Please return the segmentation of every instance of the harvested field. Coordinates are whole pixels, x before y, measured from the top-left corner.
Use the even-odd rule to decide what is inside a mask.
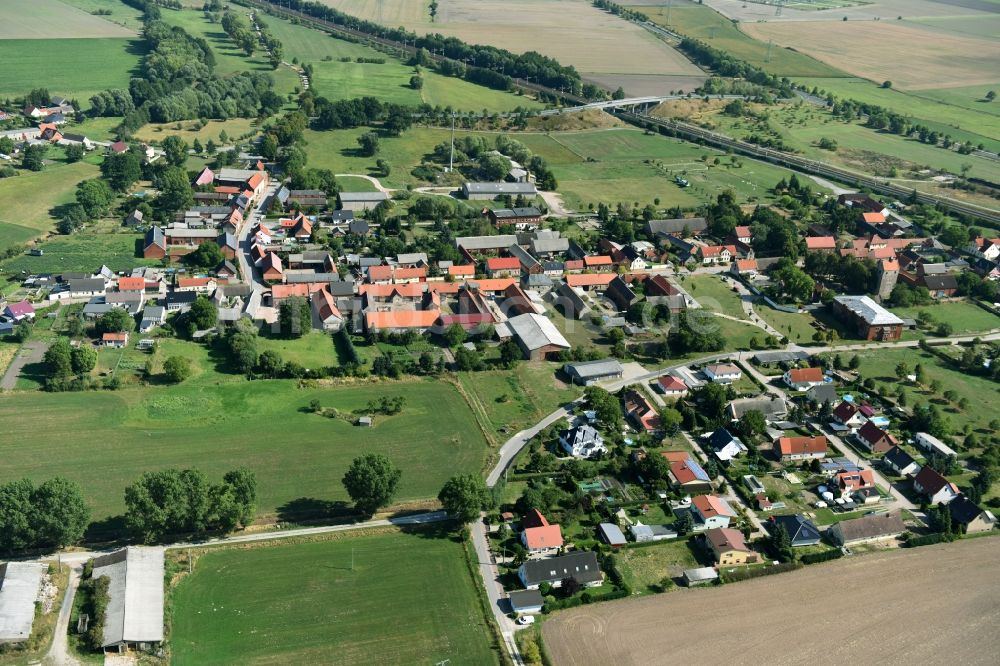
[[[73,39],[107,37],[134,37],[136,33],[121,26],[56,0],[32,0],[28,2],[16,2],[10,1],[0,3],[0,39]]]
[[[436,20],[431,22],[424,4],[415,0],[323,0],[327,4],[354,15],[395,27],[400,25],[419,33],[433,32],[456,37],[473,44],[488,44],[519,53],[533,50],[555,58],[565,65],[573,65],[587,79],[599,82],[613,89],[621,86],[631,94],[642,95],[698,86],[704,73],[677,51],[639,26],[599,10],[586,0],[440,0]]]
[[[992,83],[997,80],[997,64],[1000,60],[1000,42],[971,36],[945,33],[911,24],[905,25],[895,22],[775,22],[746,24],[742,27],[749,35],[763,41],[773,39],[776,44],[796,49],[857,76],[878,82],[889,80],[897,87],[908,90],[938,89]]]
[[[742,583],[577,608],[555,616],[542,626],[548,655],[557,666],[593,664],[660,664],[668,650],[671,663],[689,664],[752,663],[779,665],[864,662],[894,664],[952,663],[968,665],[995,664],[998,642],[994,629],[1000,617],[996,596],[1000,591],[1000,558],[995,557],[999,543],[994,537],[916,549],[879,552]],[[863,599],[875,613],[858,613],[858,599]],[[725,617],[726,631],[719,631],[719,618]]]
[[[535,117],[528,119],[528,128],[532,130],[551,131],[572,131],[594,129],[604,129],[624,126],[624,123],[613,116],[601,110],[587,110],[581,112]]]
[[[704,4],[708,5],[727,17],[741,21],[791,22],[824,20],[831,21],[841,21],[846,16],[849,20],[895,19],[898,15],[907,18],[918,16],[923,17],[951,16],[957,14],[982,16],[985,11],[996,11],[980,0],[955,0],[951,2],[932,0],[877,0],[851,7],[846,7],[823,10],[806,10],[785,6],[780,17],[775,16],[776,11],[774,5],[738,0],[704,0]]]

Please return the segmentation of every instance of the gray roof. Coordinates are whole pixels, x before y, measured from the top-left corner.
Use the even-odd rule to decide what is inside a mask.
[[[163,640],[164,589],[164,549],[156,547],[129,547],[94,559],[93,578],[106,577],[110,580],[109,599],[105,617],[104,635],[102,646],[110,646],[125,642],[159,642]]]
[[[377,191],[375,192],[340,192],[339,197],[341,202],[347,201],[350,202],[367,202],[387,200],[389,197],[387,193]]]
[[[104,278],[86,278],[82,279],[73,279],[69,281],[69,287],[71,292],[79,292],[102,291],[106,289],[106,284]]]
[[[537,585],[543,582],[555,582],[571,577],[584,584],[603,580],[596,554],[590,551],[578,551],[562,556],[539,560],[532,560],[524,563],[521,568],[525,582],[530,585]]]
[[[403,264],[418,263],[422,262],[426,264],[428,260],[427,254],[423,252],[417,252],[413,253],[405,253],[397,255],[396,259],[399,264]]]
[[[564,366],[564,370],[567,374],[574,375],[583,379],[616,376],[621,376],[624,370],[620,362],[615,359],[609,358],[606,359],[574,363],[569,363]]]
[[[870,325],[903,325],[903,320],[883,307],[867,296],[836,296],[834,300],[865,320]]]
[[[527,350],[534,350],[550,345],[562,347],[569,349],[571,345],[551,321],[544,316],[532,313],[528,313],[511,318],[507,322],[514,335],[518,337]]]
[[[520,608],[538,607],[543,605],[544,600],[539,590],[521,590],[510,592],[508,596],[513,610]]]
[[[495,209],[492,211],[494,218],[502,219],[529,217],[539,217],[543,213],[536,207],[518,207],[520,208],[504,209]]]
[[[30,638],[36,608],[35,603],[38,597],[43,574],[47,567],[45,564],[32,562],[9,562],[0,565],[0,643],[9,642],[19,642]]]
[[[480,194],[493,194],[497,195],[506,194],[536,194],[537,190],[534,184],[530,183],[488,182],[467,182],[463,184],[463,188],[466,192]]]
[[[308,272],[298,273],[290,272],[285,274],[285,283],[307,283],[330,282],[335,282],[340,281],[340,275],[337,273],[324,273]]]
[[[532,252],[536,254],[549,253],[561,253],[566,252],[569,248],[569,240],[564,238],[556,238],[552,239],[542,238],[530,240],[530,245]]]
[[[166,236],[174,238],[216,238],[219,232],[214,228],[195,228],[169,227],[163,231]]]
[[[159,321],[163,319],[165,315],[165,307],[161,306],[147,306],[143,312],[143,321]]]
[[[699,582],[719,579],[718,573],[714,567],[702,567],[685,570],[683,573],[684,578],[691,582]]]
[[[602,536],[609,545],[624,545],[627,541],[621,530],[617,525],[610,523],[600,523],[599,530]]]
[[[242,182],[248,180],[249,178],[262,172],[257,170],[249,169],[222,168],[217,173],[218,180],[233,181],[238,181]]]
[[[788,362],[804,360],[810,359],[810,354],[805,351],[771,351],[767,352],[758,352],[753,356],[758,362],[763,363]]]
[[[746,412],[753,410],[757,410],[763,413],[765,417],[771,418],[787,414],[787,404],[780,398],[766,399],[768,398],[747,398],[735,400],[730,403],[729,408],[732,418],[737,419],[741,418]]]
[[[800,514],[793,515],[771,516],[769,528],[770,530],[772,525],[775,530],[779,525],[784,527],[790,539],[792,546],[799,546],[810,545],[819,543],[821,539],[821,535],[818,528],[809,520]]]
[[[165,237],[161,227],[153,226],[146,232],[145,239],[145,246],[155,245],[165,249]]]
[[[538,260],[519,245],[513,244],[508,248],[508,252],[514,257],[518,259],[524,267],[529,268],[537,266],[540,266]]]
[[[859,518],[847,520],[838,523],[831,529],[842,537],[842,543],[850,543],[856,541],[886,537],[901,534],[906,528],[899,514],[884,513],[865,516]]]
[[[679,218],[663,220],[650,220],[647,224],[647,230],[651,235],[664,234],[672,234],[681,233],[686,227],[693,232],[701,231],[707,228],[707,220],[703,217],[697,217],[693,218]]]
[[[821,404],[826,402],[835,403],[839,398],[835,387],[831,384],[824,384],[816,386],[810,387],[806,392],[808,399]]]
[[[505,249],[512,245],[517,243],[517,237],[513,235],[492,235],[485,236],[458,237],[455,242],[457,247],[462,247],[469,250]]]
[[[352,220],[354,219],[354,211],[350,210],[338,210],[330,212],[329,216],[332,222],[340,222]]]

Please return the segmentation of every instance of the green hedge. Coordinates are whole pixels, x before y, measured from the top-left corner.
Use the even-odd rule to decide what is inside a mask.
[[[835,549],[823,552],[805,554],[799,558],[801,563],[806,564],[812,564],[837,559],[843,556],[842,550],[838,549]]]
[[[910,537],[906,542],[906,547],[917,547],[931,545],[939,543],[954,541],[954,536],[943,533],[933,533],[927,535]]]
[[[731,572],[723,572],[720,577],[724,583],[729,583],[742,581],[760,577],[772,575],[794,570],[802,567],[802,564],[792,562],[763,567],[759,567],[741,568]]]

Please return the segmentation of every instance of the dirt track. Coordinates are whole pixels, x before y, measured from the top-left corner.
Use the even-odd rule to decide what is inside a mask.
[[[762,664],[775,665],[868,663],[906,665],[935,663],[996,664],[1000,641],[996,628],[1000,618],[1000,537],[990,537],[959,543],[853,557],[791,573],[715,588],[677,591],[663,595],[579,608],[559,614],[542,625],[545,647],[556,666],[627,664]]]

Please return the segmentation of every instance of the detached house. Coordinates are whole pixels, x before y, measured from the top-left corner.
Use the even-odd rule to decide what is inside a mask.
[[[525,519],[520,539],[530,555],[534,557],[539,557],[556,552],[564,545],[560,525],[551,525],[541,513],[536,510],[531,513],[538,519],[536,523]]]
[[[728,462],[735,458],[748,452],[748,449],[742,441],[733,435],[725,428],[720,428],[711,434],[707,443],[719,460],[724,462]]]
[[[660,392],[664,395],[674,397],[681,396],[687,393],[688,389],[687,384],[681,379],[673,375],[666,375],[658,379],[657,386]]]
[[[559,441],[562,447],[566,452],[575,457],[589,458],[607,451],[600,433],[590,425],[581,425],[562,431]]]
[[[898,446],[894,446],[890,450],[886,452],[882,460],[883,464],[892,471],[901,476],[913,476],[920,470],[920,466],[912,456],[904,450]]]
[[[828,443],[825,436],[820,435],[813,437],[806,436],[786,437],[778,438],[778,452],[782,462],[788,462],[800,460],[824,459],[828,450]]]
[[[845,520],[835,524],[827,530],[827,535],[835,545],[842,546],[881,540],[899,536],[907,529],[898,514],[881,513],[864,516],[860,518]]]
[[[914,490],[919,494],[927,499],[929,504],[934,505],[950,503],[960,495],[958,487],[929,466],[925,465],[914,478],[913,483]]]
[[[687,493],[707,493],[713,490],[711,479],[705,470],[685,451],[668,451],[660,453],[670,462],[670,471],[668,475],[672,486]]]
[[[757,554],[748,547],[741,532],[731,528],[708,529],[704,534],[706,544],[713,553],[716,563],[720,566],[743,565],[757,562]]]
[[[779,527],[784,527],[790,539],[792,547],[801,547],[815,545],[821,542],[821,535],[818,528],[809,520],[800,514],[772,516],[768,519],[768,527],[772,532]]]
[[[832,411],[833,419],[839,424],[849,429],[853,430],[863,425],[867,421],[856,404],[852,402],[843,401]]]
[[[625,393],[624,400],[624,405],[626,416],[633,425],[646,432],[652,432],[658,430],[661,426],[660,418],[658,413],[646,398],[636,391],[630,390]]]
[[[796,368],[788,370],[783,377],[784,382],[792,389],[803,391],[811,387],[824,384],[824,376],[822,368],[816,367],[814,368]]]
[[[893,447],[897,445],[897,441],[892,435],[878,427],[872,421],[868,421],[855,433],[855,441],[864,449],[872,453],[884,453]]]
[[[948,504],[949,509],[953,523],[961,527],[965,533],[970,534],[989,531],[995,528],[998,519],[992,512],[982,509],[964,495],[960,495]]]
[[[591,551],[579,551],[560,556],[546,559],[526,561],[518,570],[518,576],[523,586],[527,589],[538,589],[542,583],[548,583],[555,588],[561,587],[564,580],[572,578],[582,585],[588,587],[599,586],[603,581],[603,575],[600,569],[596,554]]]
[[[701,529],[711,529],[728,527],[732,519],[736,518],[736,513],[725,500],[713,495],[700,495],[692,498],[691,511],[692,517]]]
[[[704,367],[702,371],[706,378],[711,382],[726,384],[738,381],[742,378],[742,372],[739,367],[732,363],[722,363],[718,364],[711,364]]]

